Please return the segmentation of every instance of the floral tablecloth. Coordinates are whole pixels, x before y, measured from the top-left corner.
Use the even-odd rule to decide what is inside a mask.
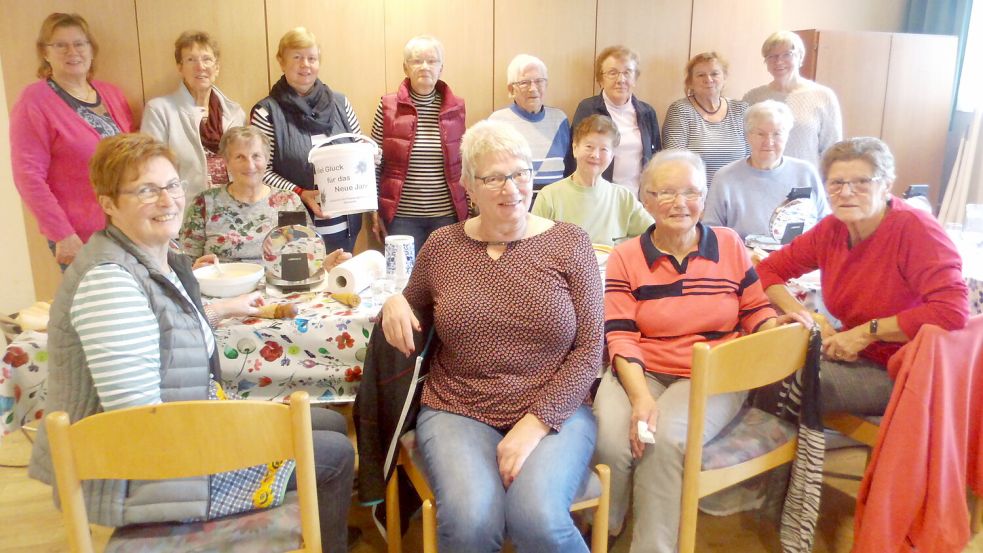
[[[226,391],[241,398],[281,400],[296,390],[306,390],[314,403],[346,402],[354,400],[360,380],[368,342],[379,307],[364,303],[353,310],[319,293],[303,293],[276,300],[298,302],[299,313],[296,319],[276,320],[254,318],[225,320],[215,332],[221,365],[222,383]],[[44,415],[45,383],[48,372],[47,333],[24,332],[9,344],[0,363],[0,436],[13,432],[28,422],[40,419]]]

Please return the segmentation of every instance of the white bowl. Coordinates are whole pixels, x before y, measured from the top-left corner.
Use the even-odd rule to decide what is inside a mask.
[[[199,282],[202,294],[214,297],[233,297],[253,291],[265,272],[262,265],[251,263],[221,263],[219,267],[209,265],[195,270],[194,274]]]

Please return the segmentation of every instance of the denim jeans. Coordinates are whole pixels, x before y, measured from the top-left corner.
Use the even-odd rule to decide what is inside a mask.
[[[343,415],[318,407],[312,407],[312,419],[315,471],[322,551],[329,553],[347,553],[347,522],[352,493],[354,473],[354,450],[346,433],[338,430],[347,429],[347,424]],[[287,490],[296,490],[296,472],[288,481]]]
[[[596,423],[589,407],[581,405],[564,423],[559,432],[552,431],[539,443],[526,460],[516,478],[508,489],[503,486],[498,467],[497,446],[507,432],[467,417],[423,407],[417,419],[417,443],[424,460],[424,468],[437,500],[438,544],[440,551],[460,553],[500,552],[507,534],[519,553],[588,553],[586,543],[574,525],[569,509],[589,474],[589,463],[596,437]]]
[[[396,216],[386,228],[388,234],[405,235],[411,235],[414,239],[415,254],[418,254],[424,243],[431,233],[439,228],[458,222],[457,216],[434,217],[406,217]]]

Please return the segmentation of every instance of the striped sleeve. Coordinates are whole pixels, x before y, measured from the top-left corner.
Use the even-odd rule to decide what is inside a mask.
[[[264,174],[263,181],[267,184],[276,188],[291,191],[295,191],[296,185],[277,173],[273,169],[273,163],[277,146],[272,122],[266,109],[258,105],[253,110],[251,116],[250,124],[258,129],[266,136],[269,141],[270,147],[268,154],[268,161],[266,173]]]
[[[107,411],[129,407],[160,403],[160,354],[159,347],[160,333],[157,321],[146,297],[131,274],[118,265],[106,264],[91,268],[79,283],[70,310],[70,320],[80,339],[85,357],[102,407]]]
[[[349,100],[346,95],[345,100],[345,112],[349,127],[352,133],[358,134],[362,134],[362,132],[360,124],[356,114]]]
[[[385,160],[382,148],[384,137],[383,133],[384,125],[383,104],[381,98],[374,116],[371,132],[371,137],[378,146],[380,151],[379,158],[380,162],[376,164],[376,182],[381,184],[381,178]]]

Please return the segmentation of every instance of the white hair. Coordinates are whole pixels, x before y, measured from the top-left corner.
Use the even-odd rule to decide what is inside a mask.
[[[640,177],[640,183],[641,191],[647,191],[649,184],[655,181],[656,176],[663,167],[672,164],[681,163],[690,167],[697,173],[697,180],[696,185],[705,192],[708,188],[705,164],[700,156],[688,150],[680,149],[667,149],[659,152],[653,156],[644,169]]]
[[[524,70],[530,67],[535,67],[540,69],[544,78],[547,77],[547,68],[544,62],[540,59],[534,56],[527,54],[519,54],[510,61],[507,70],[507,83],[510,84],[517,82]]]
[[[444,48],[442,44],[436,37],[429,35],[419,35],[410,39],[405,45],[403,51],[404,63],[408,63],[416,50],[422,51],[431,48],[435,49],[442,64],[444,60]]]
[[[462,169],[462,177],[465,182],[473,182],[479,159],[490,154],[496,154],[509,155],[526,161],[532,167],[532,156],[530,147],[526,138],[511,125],[502,122],[486,120],[479,122],[469,128],[464,134],[461,145]]]
[[[789,133],[794,124],[794,116],[787,104],[774,100],[769,99],[752,105],[746,112],[744,116],[744,129],[746,134],[750,134],[753,129],[759,124],[764,121],[771,121],[779,126],[783,134]]]

